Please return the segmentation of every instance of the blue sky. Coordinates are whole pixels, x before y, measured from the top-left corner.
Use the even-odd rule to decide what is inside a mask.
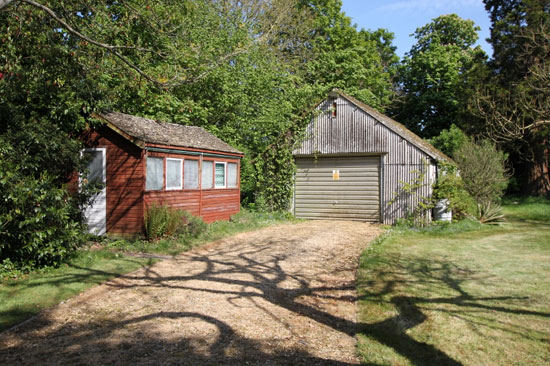
[[[428,23],[434,18],[440,15],[455,13],[463,18],[473,20],[477,26],[481,27],[479,43],[490,57],[492,53],[492,47],[484,40],[489,37],[490,20],[481,0],[343,0],[343,10],[359,28],[370,29],[386,28],[395,34],[394,44],[397,48],[396,52],[401,57],[408,51],[415,42],[414,38],[410,36],[416,29]]]

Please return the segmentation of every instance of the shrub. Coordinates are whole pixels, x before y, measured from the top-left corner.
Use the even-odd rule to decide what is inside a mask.
[[[22,173],[21,168],[4,156],[7,149],[3,148],[0,153],[0,264],[13,268],[26,269],[58,265],[73,252],[83,240],[82,225],[75,219],[77,206],[67,191],[56,183],[54,178],[44,173],[37,179]]]
[[[206,230],[207,226],[201,218],[192,215],[188,212],[180,209],[175,209],[170,206],[153,204],[147,210],[145,214],[145,235],[148,240],[155,240],[164,237],[189,236],[196,237]]]
[[[487,203],[478,204],[478,209],[477,213],[475,217],[480,223],[485,224],[499,224],[504,221],[504,217],[501,206],[490,202],[485,202]]]
[[[444,199],[448,199],[449,203],[449,209],[452,210],[453,218],[460,220],[465,218],[470,215],[475,213],[476,209],[476,204],[474,200],[466,190],[461,177],[458,172],[458,167],[453,164],[445,162],[439,162],[439,175],[433,191],[433,198],[435,202]]]
[[[207,230],[207,224],[200,217],[191,215],[188,211],[184,211],[184,216],[186,221],[186,225],[184,227],[185,231],[180,234],[187,235],[193,237],[197,237],[201,234]]]
[[[454,154],[468,139],[467,135],[455,125],[453,123],[450,128],[451,129],[441,131],[441,133],[429,140],[433,145],[448,156],[452,157]]]
[[[158,239],[164,235],[166,231],[167,219],[167,207],[165,206],[154,204],[148,207],[144,217],[145,227],[145,234],[147,239],[150,240]]]
[[[469,138],[465,143],[456,150],[453,156],[458,165],[460,170],[460,174],[466,190],[478,204],[486,204],[489,202],[499,202],[507,185],[509,175],[505,166],[507,154],[496,149],[496,146],[488,140],[484,140],[477,142]]]

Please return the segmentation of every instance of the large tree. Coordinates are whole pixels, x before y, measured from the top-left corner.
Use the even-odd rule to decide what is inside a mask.
[[[393,34],[384,30],[371,31],[362,29],[358,30],[356,26],[351,23],[351,19],[341,10],[342,4],[341,0],[308,0],[303,2],[304,6],[311,11],[313,19],[312,37],[310,43],[312,59],[308,60],[306,67],[305,82],[325,93],[332,88],[337,87],[378,110],[384,111],[390,103],[393,96],[392,78],[396,61],[395,48],[391,45]]]
[[[88,123],[94,123],[91,112],[112,109],[180,123],[203,125],[248,153],[243,166],[243,188],[254,199],[263,197],[267,208],[282,208],[287,204],[290,187],[291,144],[284,138],[298,119],[297,106],[306,104],[299,76],[293,72],[293,64],[308,57],[304,41],[309,13],[300,9],[291,1],[117,1],[51,1],[14,0],[0,2],[0,186],[0,263],[5,266],[42,265],[58,263],[78,242],[79,205],[85,202],[68,196],[64,183],[70,174],[82,167],[78,134]],[[269,166],[260,158],[270,146],[284,147]]]
[[[478,114],[485,119],[488,136],[505,147],[510,152],[516,176],[520,181],[523,194],[550,195],[550,174],[549,163],[550,141],[550,53],[550,3],[546,0],[484,0],[492,22],[490,42],[495,50],[490,64],[492,72],[479,90],[476,100]]]
[[[162,120],[203,126],[246,152],[243,168],[243,190],[249,201],[258,199],[268,209],[284,208],[288,200],[292,174],[292,143],[306,120],[303,111],[311,107],[314,100],[333,87],[339,87],[379,109],[384,109],[392,96],[391,78],[395,56],[390,33],[359,31],[342,12],[340,0],[282,0],[116,1],[57,1],[5,0],[0,2],[0,29],[2,36],[0,68],[2,108],[0,119],[11,131],[3,136],[14,142],[34,124],[47,127],[32,130],[42,138],[28,140],[27,151],[49,150],[47,154],[27,154],[33,166],[40,171],[62,167],[64,172],[51,172],[58,176],[75,169],[79,145],[67,137],[90,123],[91,112],[107,108]],[[59,144],[35,144],[49,139],[46,131],[58,131]],[[59,153],[62,146],[73,146],[65,155]],[[58,160],[67,157],[61,165]]]
[[[468,96],[477,74],[482,70],[486,55],[480,47],[474,45],[478,38],[479,27],[475,26],[472,20],[465,20],[454,14],[440,16],[434,19],[428,24],[417,29],[413,34],[417,41],[403,59],[398,78],[401,95],[393,112],[398,120],[406,124],[409,128],[425,137],[431,137],[437,135],[443,130],[455,124],[463,128],[472,123],[472,117],[467,108]]]
[[[90,120],[91,112],[108,108],[178,123],[201,125],[245,151],[247,158],[243,166],[244,192],[253,199],[267,186],[257,183],[268,168],[258,165],[257,158],[297,120],[299,106],[303,109],[303,83],[296,71],[296,64],[307,61],[309,51],[305,41],[309,36],[311,13],[293,1],[213,1],[75,1],[37,2],[30,0],[16,0],[0,2],[0,31],[2,38],[0,57],[1,125],[0,135],[14,144],[14,156],[25,156],[20,164],[36,175],[48,171],[61,178],[77,167],[79,145],[70,135],[75,136]],[[268,207],[278,208],[271,202]]]

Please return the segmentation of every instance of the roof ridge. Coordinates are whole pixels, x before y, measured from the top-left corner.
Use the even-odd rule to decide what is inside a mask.
[[[387,127],[400,136],[435,159],[440,159],[450,161],[454,161],[430,143],[410,130],[403,124],[380,112],[357,99],[345,93],[341,90],[337,88],[333,88],[330,93],[337,93],[344,98],[348,100],[362,109],[366,112],[375,116]],[[403,134],[409,135],[404,137]],[[392,125],[394,126],[388,126],[388,124]]]

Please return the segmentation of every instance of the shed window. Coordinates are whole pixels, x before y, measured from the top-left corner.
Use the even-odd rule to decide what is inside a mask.
[[[226,164],[223,162],[216,162],[215,165],[215,188],[224,188],[226,187],[225,174],[225,168]]]
[[[227,166],[227,187],[230,188],[236,188],[237,186],[237,176],[238,178],[237,169],[237,164],[235,163],[228,163]]]
[[[184,165],[184,189],[196,189],[199,187],[198,168],[198,160],[185,160]]]
[[[166,190],[181,189],[182,187],[182,159],[167,158],[166,165],[167,165],[166,180]]]
[[[164,163],[163,158],[153,157],[147,157],[146,164],[146,190],[161,190],[163,187],[163,177]]]
[[[201,180],[202,188],[205,189],[211,189],[213,185],[213,162],[211,161],[203,161],[202,164],[202,173]]]

